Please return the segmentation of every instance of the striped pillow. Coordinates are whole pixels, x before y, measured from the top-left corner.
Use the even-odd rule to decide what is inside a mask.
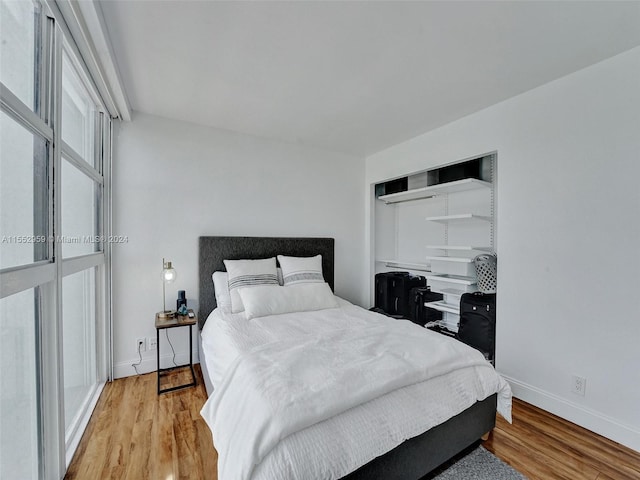
[[[243,311],[244,307],[241,299],[238,293],[238,289],[241,288],[263,285],[279,285],[277,275],[275,257],[258,260],[223,260],[228,274],[228,282],[231,299],[231,306],[233,314]]]
[[[278,255],[278,261],[282,269],[284,286],[294,285],[304,283],[325,283],[322,271],[322,256],[318,255],[313,257],[291,257]]]

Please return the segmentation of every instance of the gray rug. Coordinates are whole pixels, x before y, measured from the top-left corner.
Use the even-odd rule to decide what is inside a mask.
[[[459,456],[424,479],[443,480],[526,480],[525,476],[521,474],[489,452],[480,445],[462,456]]]

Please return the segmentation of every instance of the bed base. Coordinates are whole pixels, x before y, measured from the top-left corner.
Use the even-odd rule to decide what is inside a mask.
[[[418,480],[477,441],[485,434],[491,431],[495,425],[497,393],[486,399],[478,402],[454,417],[418,436],[407,440],[392,450],[366,464],[343,478],[343,480],[371,480],[375,479],[396,480]]]

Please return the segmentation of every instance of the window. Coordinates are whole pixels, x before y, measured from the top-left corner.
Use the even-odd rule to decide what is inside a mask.
[[[68,435],[82,413],[83,405],[89,396],[96,381],[96,296],[95,282],[96,269],[92,268],[87,270],[81,271],[63,278],[63,331],[65,422],[66,432]]]
[[[3,112],[0,112],[0,230],[2,237],[0,241],[0,269],[27,264],[48,258],[48,212],[47,189],[47,144],[45,139],[31,132]]]
[[[2,366],[0,373],[0,478],[27,479],[37,479],[39,470],[38,460],[39,456],[39,422],[38,407],[36,326],[37,322],[36,293],[37,289],[31,288],[7,297],[0,299],[0,359]]]
[[[93,253],[100,247],[100,243],[95,241],[98,227],[97,219],[99,215],[100,195],[100,185],[71,164],[63,157],[61,174],[62,190],[61,232],[62,236],[62,252],[63,258]]]
[[[105,214],[109,201],[104,172],[109,172],[110,118],[75,44],[56,2],[0,0],[0,286],[0,478],[62,478],[72,454],[108,374],[109,251],[101,239],[109,235]]]
[[[0,81],[31,110],[37,111],[37,85],[36,81],[39,71],[38,53],[40,45],[38,32],[40,28],[40,6],[37,2],[25,1],[2,1],[0,5]]]
[[[91,166],[95,166],[94,143],[97,109],[89,93],[71,63],[70,55],[65,51],[63,55],[62,88],[62,138],[78,157],[89,163]]]

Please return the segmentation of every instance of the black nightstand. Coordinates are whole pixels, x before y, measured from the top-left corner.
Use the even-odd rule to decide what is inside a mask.
[[[187,316],[176,315],[176,317],[168,319],[160,318],[156,314],[155,325],[157,336],[157,391],[158,395],[184,388],[195,386],[197,383],[193,365],[193,350],[192,346],[193,340],[192,331],[192,327],[197,324],[197,316],[191,318]],[[189,326],[189,363],[167,368],[160,368],[160,330],[170,328],[183,327]],[[160,385],[161,373],[189,366],[192,377],[192,382],[185,384],[162,389]],[[189,312],[193,312],[191,309]]]

